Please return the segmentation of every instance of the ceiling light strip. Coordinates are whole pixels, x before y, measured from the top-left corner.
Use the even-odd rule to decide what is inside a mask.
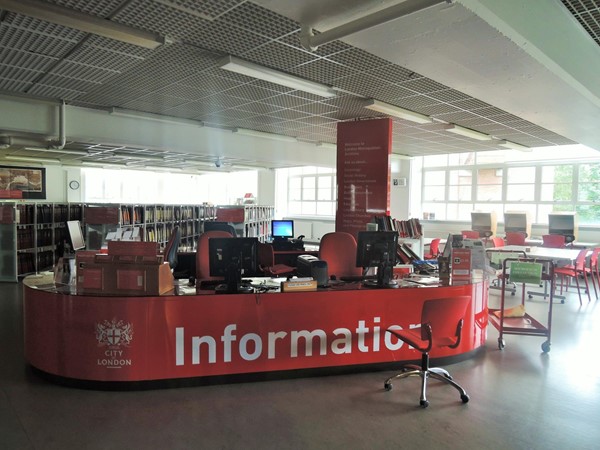
[[[336,91],[332,88],[323,84],[317,83],[252,63],[232,56],[227,56],[221,60],[218,66],[223,69],[280,85],[293,89],[313,94],[322,97],[331,98],[337,95]]]
[[[291,136],[280,135],[272,133],[263,132],[259,131],[240,128],[237,128],[232,131],[237,134],[254,137],[264,138],[268,139],[281,141],[286,142],[298,142],[296,138]]]
[[[502,140],[500,141],[499,141],[498,145],[505,148],[510,149],[516,150],[524,152],[529,152],[533,151],[533,149],[510,141]]]
[[[10,161],[32,162],[35,163],[47,163],[60,164],[60,160],[56,159],[44,158],[31,157],[14,155],[8,155],[3,158]]]
[[[490,135],[473,130],[456,125],[452,124],[448,124],[450,125],[446,125],[445,130],[452,133],[465,137],[477,140],[484,141],[489,141],[494,139]]]
[[[150,49],[154,49],[165,43],[165,39],[158,35],[126,26],[103,18],[90,15],[65,7],[35,0],[0,0],[0,8],[16,13],[21,14],[82,31]]]
[[[368,109],[386,114],[395,117],[421,124],[431,123],[432,119],[428,116],[418,113],[373,99],[369,99],[364,106],[364,107]]]

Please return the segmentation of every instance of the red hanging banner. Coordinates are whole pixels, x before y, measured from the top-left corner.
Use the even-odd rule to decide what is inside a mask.
[[[366,223],[371,222],[374,215],[389,215],[390,203],[390,159],[392,144],[392,119],[378,119],[370,120],[338,123],[337,152],[337,173],[338,199],[336,217],[336,231],[345,231],[357,236],[358,231],[366,230]]]

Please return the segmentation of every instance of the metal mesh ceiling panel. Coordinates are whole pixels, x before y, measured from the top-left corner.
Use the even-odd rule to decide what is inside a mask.
[[[306,51],[299,42],[300,24],[246,0],[47,0],[47,2],[167,37],[169,42],[155,51],[9,12],[0,12],[0,89],[9,93],[39,96],[55,100],[63,99],[74,105],[107,110],[115,107],[203,121],[205,125],[228,129],[244,128],[290,136],[309,142],[336,142],[336,122],[386,116],[364,108],[365,100],[371,98],[430,116],[436,121],[422,125],[394,118],[394,149],[399,153],[414,155],[499,149],[496,144],[458,137],[445,132],[439,121],[449,122],[529,146],[568,144],[572,141],[447,86],[340,41],[323,45],[315,52]],[[333,98],[325,98],[220,69],[219,62],[227,54],[302,78],[335,87],[339,94]],[[566,6],[598,43],[598,1],[562,0]],[[95,153],[85,157],[86,161],[101,158],[113,160],[95,147]],[[83,144],[69,143],[69,148],[90,149]],[[122,147],[123,151],[135,151],[130,147]]]

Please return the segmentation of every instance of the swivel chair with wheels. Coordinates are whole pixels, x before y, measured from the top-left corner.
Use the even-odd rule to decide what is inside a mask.
[[[272,244],[266,243],[258,243],[258,257],[259,267],[264,274],[273,277],[290,276],[295,272],[295,268],[284,264],[276,264],[275,259],[274,250]]]
[[[362,274],[362,268],[356,266],[357,242],[352,234],[344,232],[331,232],[325,234],[321,239],[319,247],[319,259],[327,262],[328,266],[328,271],[330,275],[338,278],[349,277],[360,277]]]
[[[422,353],[421,366],[411,364],[404,366],[402,372],[387,379],[384,384],[384,390],[392,390],[392,380],[415,376],[420,376],[422,380],[421,387],[420,406],[427,407],[429,403],[426,397],[426,391],[427,379],[430,377],[449,384],[459,391],[461,402],[466,403],[470,400],[466,392],[460,385],[456,383],[445,369],[429,367],[429,354],[431,350],[445,347],[457,348],[461,341],[461,335],[465,313],[470,300],[470,296],[460,296],[456,297],[446,298],[424,301],[421,318],[421,327],[407,330],[385,330]]]
[[[229,232],[225,231],[216,230],[214,231],[208,231],[201,234],[199,238],[196,257],[196,285],[200,287],[202,282],[223,280],[219,277],[210,277],[209,254],[209,246],[208,242],[210,238],[234,238]]]
[[[178,248],[180,243],[181,237],[181,232],[179,226],[175,226],[172,231],[169,239],[164,249],[163,253],[164,261],[168,262],[172,271],[177,265],[178,261],[177,256]]]

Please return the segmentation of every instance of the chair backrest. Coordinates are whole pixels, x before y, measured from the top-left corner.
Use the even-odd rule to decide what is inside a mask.
[[[211,221],[207,221],[203,223],[203,228],[204,232],[213,231],[225,231],[230,233],[234,237],[236,236],[236,232],[234,227],[230,223],[226,222]]]
[[[600,247],[597,247],[592,250],[592,253],[590,257],[590,268],[594,268],[593,269],[597,267],[599,255],[600,253]]]
[[[585,270],[586,265],[586,261],[587,255],[589,251],[588,249],[581,249],[575,261],[575,270],[579,272],[581,272]]]
[[[198,242],[196,258],[196,280],[211,280],[220,279],[217,277],[210,277],[209,266],[209,247],[208,240],[211,238],[233,238],[230,232],[216,230],[202,233],[199,238]]]
[[[439,248],[441,240],[440,238],[433,238],[431,242],[429,248],[430,248],[429,253],[431,257],[437,257],[439,254]]]
[[[505,237],[506,245],[517,245],[522,246],[526,245],[525,243],[526,237],[526,233],[522,232],[507,232]]]
[[[356,266],[357,244],[356,240],[353,235],[345,232],[331,232],[324,235],[321,239],[319,249],[319,259],[327,262],[328,266],[328,272],[330,276],[335,275],[337,278],[347,276],[360,276],[362,273],[362,268]]]
[[[491,239],[493,247],[504,247],[505,243],[504,239],[503,239],[500,237],[493,237]]]
[[[175,268],[177,264],[177,254],[179,245],[181,238],[181,232],[179,226],[175,226],[172,231],[169,239],[164,249],[163,254],[164,260],[168,262],[171,269]]]
[[[471,296],[457,296],[454,297],[435,299],[425,301],[422,308],[421,325],[429,324],[431,327],[433,344],[441,342],[447,342],[449,338],[457,338],[453,341],[449,342],[450,345],[456,342],[460,337],[457,333],[459,321],[464,318]],[[422,326],[421,331],[422,339],[427,340],[426,328]]]
[[[274,250],[272,244],[259,242],[258,245],[258,262],[260,267],[268,268],[273,267],[275,263]]]
[[[468,230],[464,230],[462,231],[461,231],[463,238],[472,239],[478,239],[480,238],[480,234],[478,231]]]
[[[551,248],[564,248],[566,245],[566,241],[565,236],[561,235],[553,234],[542,235],[542,239],[543,243],[541,246]]]

